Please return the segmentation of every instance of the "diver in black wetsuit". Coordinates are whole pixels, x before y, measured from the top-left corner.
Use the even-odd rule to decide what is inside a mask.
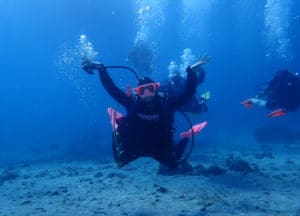
[[[273,77],[270,81],[266,82],[264,88],[259,92],[255,98],[251,98],[241,103],[247,107],[251,107],[253,103],[254,104],[264,107],[268,109],[280,109],[273,112],[268,116],[272,117],[279,116],[286,114],[286,112],[294,112],[298,110],[300,106],[300,79],[299,75],[291,72],[287,70],[280,70],[275,73]]]
[[[266,97],[266,108],[271,109],[282,108],[289,112],[297,111],[300,105],[300,79],[299,75],[288,71],[289,70],[278,70],[275,74],[272,80],[268,84],[266,88],[261,94],[261,97]]]
[[[186,79],[183,74],[180,73],[179,70],[175,70],[177,71],[172,71],[169,76],[170,79],[162,84],[157,91],[162,92],[169,94],[171,96],[177,96],[181,94],[182,94],[186,84]],[[209,98],[201,96],[199,96],[195,94],[188,100],[187,101],[181,108],[182,111],[187,112],[196,113],[207,112],[208,108],[207,107],[206,102]],[[197,86],[203,83],[203,82],[205,78],[205,71],[203,67],[199,67],[197,70],[196,74],[197,80]],[[206,54],[200,58],[200,61],[205,58],[206,62],[206,63],[210,61],[212,59]]]
[[[144,74],[149,74],[153,73],[155,69],[154,58],[154,53],[153,49],[150,44],[148,44],[144,41],[142,40],[140,40],[136,42],[133,48],[130,52],[128,56],[127,61],[134,66],[134,68]]]
[[[126,107],[127,115],[116,120],[118,126],[113,133],[113,152],[115,161],[120,167],[129,163],[142,156],[150,156],[162,164],[175,168],[180,165],[180,160],[188,141],[187,137],[182,138],[177,145],[173,145],[173,132],[174,114],[187,100],[193,96],[196,90],[197,82],[195,71],[203,64],[207,62],[205,59],[187,68],[187,78],[185,88],[182,94],[178,96],[173,96],[167,97],[158,93],[156,88],[160,85],[149,78],[144,78],[139,80],[138,85],[135,89],[136,94],[128,95],[116,86],[109,75],[106,69],[102,64],[94,62],[87,62],[83,63],[82,68],[89,73],[94,69],[98,69],[101,82],[108,93],[123,106]]]

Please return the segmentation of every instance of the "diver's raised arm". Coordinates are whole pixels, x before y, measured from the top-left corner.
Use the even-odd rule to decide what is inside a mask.
[[[200,57],[199,61],[189,67],[193,70],[196,71],[198,71],[199,70],[201,66],[209,62],[210,60],[211,62],[211,57],[207,55],[209,54],[205,53],[204,55]]]
[[[125,92],[124,92],[119,88],[117,87],[109,75],[105,66],[102,64],[98,62],[95,62],[87,61],[82,63],[82,68],[89,74],[93,74],[93,70],[98,70],[99,74],[100,80],[103,86],[108,93],[109,94],[117,101],[122,105],[127,108],[130,102],[130,99]]]
[[[202,73],[204,74],[200,74],[203,80],[205,76],[205,72],[202,68],[202,64],[203,65],[209,62],[212,59],[206,54],[204,54],[199,60],[199,61],[194,64],[190,66],[186,69],[187,74],[187,78],[184,90],[182,94],[173,98],[172,101],[174,107],[178,107],[178,108],[185,104],[196,92],[196,90],[198,83],[197,73]]]
[[[191,69],[190,65],[186,70],[187,74],[187,78],[184,90],[181,95],[177,96],[170,97],[170,102],[172,103],[172,107],[173,107],[176,109],[180,108],[182,106],[196,93],[197,81],[197,76],[195,71]]]

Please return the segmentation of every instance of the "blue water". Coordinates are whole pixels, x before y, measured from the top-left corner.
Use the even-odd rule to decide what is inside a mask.
[[[247,110],[240,105],[241,101],[255,94],[255,85],[271,78],[276,69],[286,68],[299,73],[300,51],[300,3],[295,0],[250,0],[230,0],[226,1],[208,0],[157,1],[153,0],[128,1],[118,0],[111,1],[81,0],[68,1],[48,0],[41,1],[37,0],[25,1],[0,1],[0,54],[1,78],[0,93],[1,97],[0,122],[0,161],[26,161],[53,158],[67,158],[73,154],[74,158],[90,159],[111,157],[111,129],[106,110],[107,106],[117,106],[104,90],[97,75],[87,75],[80,67],[80,37],[84,34],[96,54],[95,59],[107,65],[127,65],[126,59],[136,40],[143,39],[149,44],[154,44],[156,71],[152,76],[158,80],[167,79],[169,62],[174,60],[179,64],[183,49],[190,48],[196,58],[207,52],[213,60],[205,66],[207,76],[204,84],[198,88],[201,93],[210,89],[212,97],[208,104],[209,111],[191,120],[195,122],[207,120],[209,125],[202,134],[203,142],[200,144],[205,146],[205,139],[220,134],[231,137],[245,134],[251,137],[255,129],[266,124],[285,124],[298,131],[300,117],[299,113],[291,113],[284,117],[275,119],[265,118],[269,111],[262,109]],[[124,71],[113,71],[112,75],[117,83],[125,88],[126,84],[135,85],[134,79]],[[226,148],[226,143],[221,144]]]

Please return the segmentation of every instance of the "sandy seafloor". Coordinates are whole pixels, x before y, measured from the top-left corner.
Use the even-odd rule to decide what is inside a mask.
[[[0,172],[1,179],[0,186],[0,216],[21,215],[105,215],[204,215],[210,216],[217,215],[223,216],[230,215],[247,215],[251,216],[276,215],[300,216],[300,158],[298,153],[272,153],[273,158],[268,156],[262,157],[255,152],[244,153],[223,151],[209,151],[194,154],[190,161],[195,168],[190,174],[162,175],[157,175],[158,163],[151,159],[143,158],[127,166],[120,169],[113,162],[101,163],[83,161],[79,162],[64,162],[32,164],[24,164],[12,167],[1,167]],[[258,170],[245,174],[229,169],[226,164],[226,160],[230,155],[256,165]],[[197,169],[202,166],[206,168],[213,165],[223,168],[228,172],[220,175],[204,174]]]

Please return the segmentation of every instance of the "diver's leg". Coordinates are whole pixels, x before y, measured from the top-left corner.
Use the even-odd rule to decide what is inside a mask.
[[[123,153],[121,149],[122,149],[122,147],[119,142],[119,137],[116,131],[113,131],[112,134],[112,144],[113,156],[115,161],[119,167],[121,167],[125,165],[124,160],[122,160],[122,153]]]
[[[112,140],[113,156],[115,161],[119,167],[121,167],[128,164],[138,158],[138,154],[134,154],[134,152],[130,150],[126,144],[126,142],[122,141],[120,135],[117,130],[115,132],[114,130],[112,136]]]
[[[172,153],[170,157],[168,159],[164,156],[166,155],[159,155],[164,157],[159,158],[160,165],[157,173],[159,174],[166,175],[181,174],[188,173],[192,172],[192,168],[186,161],[182,161],[181,158],[186,147],[188,142],[188,138],[183,138],[175,145],[177,146],[172,147],[171,153]]]
[[[173,137],[171,136],[164,136],[166,137],[162,137],[160,144],[158,144],[156,149],[154,151],[152,157],[160,163],[167,166],[171,168],[177,168],[178,166],[178,164],[174,156],[173,139]]]
[[[188,138],[186,137],[181,139],[180,139],[178,143],[174,146],[174,157],[176,160],[180,160],[180,159],[183,154],[188,142]]]

